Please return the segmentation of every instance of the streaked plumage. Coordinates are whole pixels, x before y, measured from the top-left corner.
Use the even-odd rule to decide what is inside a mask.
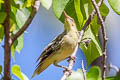
[[[49,65],[60,62],[61,61],[69,57],[73,52],[77,44],[78,40],[79,34],[76,27],[74,20],[65,13],[64,12],[65,16],[65,21],[64,28],[64,32],[58,36],[49,44],[48,45],[43,51],[41,55],[40,56],[37,61],[39,62],[35,71],[34,72],[32,77],[34,77],[36,73],[37,75],[39,74],[46,69]]]

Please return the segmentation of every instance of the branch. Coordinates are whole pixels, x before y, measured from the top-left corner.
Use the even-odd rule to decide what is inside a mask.
[[[118,67],[112,64],[109,64],[109,70],[112,69],[113,69],[118,73],[120,71]]]
[[[108,40],[106,36],[105,26],[103,20],[102,16],[101,15],[98,7],[95,0],[91,0],[94,7],[96,11],[98,17],[100,21],[101,27],[103,38],[103,59],[102,63],[103,61],[102,67],[103,65],[102,76],[102,80],[106,79],[105,78],[105,75],[106,65],[107,53],[106,52],[107,40]]]
[[[84,68],[84,64],[82,59],[81,66],[82,64],[82,69],[84,80],[88,80],[86,78],[86,70]]]
[[[4,32],[5,36],[4,47],[4,80],[11,80],[10,71],[10,59],[11,61],[10,57],[11,59],[10,54],[11,44],[10,31],[10,8],[11,10],[10,4],[10,0],[5,0],[4,3],[5,1],[4,5],[5,11],[7,15],[5,20],[4,23]]]
[[[68,71],[69,70],[73,70],[72,69],[72,68],[75,62],[75,58],[77,51],[79,47],[79,45],[78,43],[74,51],[71,56],[70,60],[69,61],[68,69],[68,70],[66,70],[64,73],[63,78],[62,76],[61,80],[66,80],[68,76],[69,77],[71,73],[72,72]],[[80,33],[81,33],[79,38],[79,42],[81,42],[83,35],[84,34],[82,30]]]
[[[84,25],[80,33],[79,40],[78,41],[78,45],[76,47],[74,52],[71,56],[71,57],[75,57],[78,49],[81,41],[84,34],[84,32],[87,27],[90,23],[94,17],[94,16],[96,13],[95,8],[90,15],[88,19]],[[72,70],[73,64],[74,66],[75,59],[71,58],[69,61],[68,70]],[[61,80],[66,80],[68,76],[69,77],[71,73],[70,71],[65,71],[63,77],[62,76]],[[103,1],[104,0],[100,0],[98,4],[99,8],[100,7]]]
[[[40,0],[35,0],[35,4],[32,6],[33,10],[30,15],[29,17],[23,26],[16,34],[11,37],[12,41],[12,45],[16,39],[22,34],[24,33],[24,32],[29,26],[33,19],[35,15],[38,11],[40,6]]]
[[[86,27],[90,24],[91,21],[94,17],[96,13],[96,12],[95,8],[90,15],[88,19],[84,25],[82,29],[83,30],[85,31]],[[97,7],[100,7],[103,1],[104,0],[100,0],[97,5],[99,6]]]

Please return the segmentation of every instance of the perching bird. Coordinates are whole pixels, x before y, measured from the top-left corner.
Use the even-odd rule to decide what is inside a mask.
[[[43,51],[41,55],[40,56],[37,61],[39,62],[35,71],[34,72],[32,77],[34,77],[36,73],[37,75],[39,74],[43,71],[49,66],[52,64],[56,65],[54,66],[63,67],[59,65],[58,66],[58,62],[59,62],[67,58],[73,53],[76,46],[78,42],[78,39],[79,35],[78,31],[76,27],[76,25],[74,21],[74,19],[69,16],[64,12],[65,19],[64,26],[64,32],[62,33],[58,36],[50,43],[48,45]]]

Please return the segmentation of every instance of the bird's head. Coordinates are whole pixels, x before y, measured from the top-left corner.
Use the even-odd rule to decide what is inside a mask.
[[[65,30],[69,31],[71,29],[76,28],[76,25],[74,19],[67,15],[68,14],[64,11],[65,20],[64,24],[65,26]]]

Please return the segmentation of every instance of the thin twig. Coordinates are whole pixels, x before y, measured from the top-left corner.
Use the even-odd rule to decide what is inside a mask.
[[[88,80],[86,78],[86,70],[85,70],[83,61],[83,59],[81,63],[83,75],[84,80]]]
[[[10,0],[5,0],[4,3],[5,1],[4,5],[5,11],[7,15],[5,20],[4,23],[4,32],[5,36],[4,47],[4,80],[11,80],[10,71],[10,63],[11,59],[10,54],[11,50],[10,52],[11,48],[11,44],[10,31],[10,11],[11,9],[10,4]]]
[[[32,10],[33,10],[30,15],[29,17],[21,29],[14,35],[13,35],[11,39],[12,39],[12,45],[16,39],[22,34],[24,33],[24,32],[29,26],[33,19],[35,15],[38,11],[40,6],[40,0],[35,0],[35,3],[33,7],[32,5]]]
[[[112,69],[113,69],[118,73],[120,71],[118,67],[112,64],[109,65],[109,70]]]
[[[81,41],[84,34],[84,32],[87,27],[90,23],[94,17],[94,16],[96,13],[95,8],[90,15],[88,19],[84,25],[80,33],[79,40],[78,41],[78,45],[76,47],[74,52],[71,56],[75,57],[78,49]],[[63,76],[62,76],[61,80],[66,80],[67,78],[68,77],[69,77],[71,73],[69,71],[65,71]],[[72,70],[73,65],[74,65],[75,60],[74,59],[70,59],[69,61],[68,70]],[[100,0],[98,4],[99,8],[100,7],[103,1],[104,0]]]
[[[103,61],[102,68],[103,66],[102,73],[102,80],[106,79],[105,78],[106,66],[107,53],[106,52],[107,40],[108,40],[106,36],[106,34],[104,22],[99,10],[99,7],[97,5],[95,0],[91,0],[94,7],[96,11],[98,17],[100,21],[101,27],[103,38],[103,59],[102,63]]]
[[[95,15],[96,14],[96,10],[94,9],[90,15],[88,19],[84,25],[82,29],[83,30],[85,31],[86,27],[88,26]],[[97,7],[100,7],[103,1],[104,0],[100,0],[97,5],[99,6]]]

